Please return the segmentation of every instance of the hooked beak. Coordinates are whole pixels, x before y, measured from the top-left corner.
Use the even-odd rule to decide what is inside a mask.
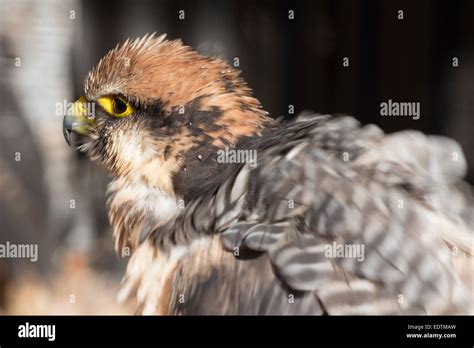
[[[74,132],[78,134],[84,135],[88,135],[90,131],[95,124],[95,111],[94,107],[88,109],[88,103],[85,97],[81,96],[72,106],[67,112],[66,116],[64,116],[63,123],[63,134],[66,141],[69,146],[71,145],[71,133]]]

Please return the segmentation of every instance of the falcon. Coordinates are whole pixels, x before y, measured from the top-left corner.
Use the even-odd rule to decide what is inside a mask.
[[[109,51],[86,76],[83,95],[64,118],[63,131],[68,144],[74,132],[78,137],[79,149],[107,168],[113,178],[108,187],[108,212],[118,255],[131,255],[118,300],[136,299],[139,312],[145,314],[214,314],[255,315],[278,314],[410,314],[473,313],[473,297],[471,288],[474,216],[471,189],[462,179],[466,172],[466,163],[461,149],[455,141],[441,136],[428,136],[416,131],[403,131],[387,135],[375,125],[361,125],[353,117],[303,114],[293,120],[270,118],[237,71],[221,59],[202,56],[178,40],[171,41],[162,36],[149,35],[132,41],[128,40]]]

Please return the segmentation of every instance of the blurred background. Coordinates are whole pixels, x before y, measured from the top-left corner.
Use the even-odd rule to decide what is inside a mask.
[[[104,171],[67,146],[62,135],[62,118],[58,112],[58,104],[73,101],[82,94],[83,79],[99,58],[121,41],[153,32],[166,33],[170,39],[179,38],[203,54],[222,57],[243,71],[243,75],[265,107],[274,116],[293,116],[304,110],[326,113],[353,115],[363,123],[375,123],[387,132],[410,128],[430,133],[447,135],[461,143],[471,168],[466,179],[474,183],[474,2],[470,0],[459,1],[401,0],[384,1],[326,0],[291,1],[236,0],[158,1],[0,0],[0,81],[1,87],[0,138],[0,243],[38,244],[38,263],[26,259],[0,258],[0,314],[111,314],[134,313],[130,304],[118,305],[115,298],[126,263],[114,255],[111,230],[106,217],[104,192],[109,179]],[[380,103],[389,99],[406,102],[421,102],[421,118],[400,117],[384,118],[380,116]],[[350,65],[342,65],[346,57]]]

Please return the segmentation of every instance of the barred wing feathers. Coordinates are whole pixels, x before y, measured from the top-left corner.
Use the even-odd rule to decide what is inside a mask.
[[[357,121],[349,117],[301,117],[289,124],[286,129],[262,146],[255,169],[246,164],[213,193],[194,202],[177,218],[155,232],[151,238],[158,247],[166,247],[166,236],[172,232],[174,241],[184,240],[214,231],[233,260],[222,263],[230,266],[235,277],[228,281],[238,282],[239,275],[252,278],[259,291],[254,291],[248,301],[228,309],[227,313],[250,313],[246,308],[258,306],[260,313],[331,314],[450,313],[473,313],[472,297],[467,288],[472,279],[461,279],[452,262],[457,256],[472,260],[473,203],[461,180],[467,167],[461,150],[455,142],[442,137],[426,136],[418,132],[410,131],[386,135],[374,125],[360,127]],[[284,302],[288,303],[293,292],[312,305],[280,306]],[[232,256],[236,250],[261,255],[250,261],[242,261]],[[243,275],[253,268],[261,272]],[[335,252],[342,249],[342,257]]]

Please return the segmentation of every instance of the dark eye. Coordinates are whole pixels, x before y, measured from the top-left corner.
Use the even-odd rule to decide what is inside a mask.
[[[125,112],[127,109],[127,104],[119,98],[115,98],[113,101],[113,112],[118,115],[125,113]]]

